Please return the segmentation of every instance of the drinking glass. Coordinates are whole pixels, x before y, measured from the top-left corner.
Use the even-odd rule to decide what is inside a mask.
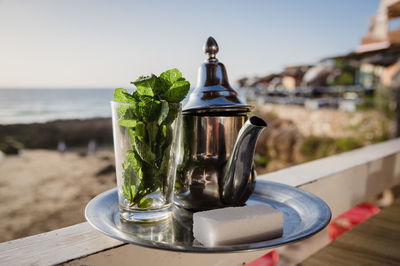
[[[111,101],[114,146],[120,217],[127,221],[136,222],[155,222],[168,219],[171,215],[175,179],[178,157],[178,144],[181,122],[181,104],[169,104],[168,112],[163,114],[147,115],[133,103]],[[139,119],[135,116],[142,117]]]

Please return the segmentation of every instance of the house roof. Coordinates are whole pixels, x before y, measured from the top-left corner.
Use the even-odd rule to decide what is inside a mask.
[[[400,1],[397,1],[397,2],[391,5],[387,8],[387,14],[389,19],[391,19],[395,18],[400,17]]]

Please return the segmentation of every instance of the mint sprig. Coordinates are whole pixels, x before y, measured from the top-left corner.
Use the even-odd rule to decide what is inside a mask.
[[[131,149],[127,151],[126,160],[123,164],[123,193],[126,199],[130,202],[130,206],[134,206],[140,208],[147,208],[152,206],[153,199],[146,196],[157,191],[164,193],[168,190],[168,172],[172,140],[172,124],[176,118],[180,102],[185,98],[190,88],[190,83],[183,78],[181,72],[177,69],[172,69],[164,72],[157,76],[153,74],[149,76],[142,76],[132,83],[136,86],[137,90],[131,94],[122,88],[117,88],[114,93],[114,101],[128,103],[119,106],[118,112],[120,116],[119,125],[128,128],[129,135],[131,143]]]

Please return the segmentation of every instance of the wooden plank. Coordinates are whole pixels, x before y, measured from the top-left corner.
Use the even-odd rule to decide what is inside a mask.
[[[258,180],[269,180],[301,187],[319,196],[326,201],[336,215],[350,208],[361,201],[365,200],[384,189],[400,183],[400,139],[393,140],[307,163],[258,177]],[[12,241],[0,243],[0,265],[50,265],[65,262],[86,256],[92,256],[76,261],[106,261],[107,256],[115,258],[125,254],[130,255],[125,260],[130,261],[150,258],[144,254],[152,254],[152,256],[171,260],[171,264],[190,261],[203,262],[214,256],[172,252],[164,253],[159,251],[128,245],[124,245],[120,242],[103,235],[85,223],[77,225],[30,237]],[[241,253],[232,261],[247,261],[253,259],[256,253],[245,255]],[[213,260],[215,262],[220,259],[217,253]],[[104,252],[111,248],[115,249]],[[225,254],[222,258],[227,258]]]
[[[65,262],[70,260],[75,259],[87,254],[91,254],[103,250],[123,245],[125,244],[112,238],[107,237],[94,229],[87,223],[82,223],[76,225],[33,236],[5,242],[0,244],[0,265],[5,265],[9,266],[16,265],[52,265]]]
[[[329,245],[318,252],[300,264],[304,266],[343,265],[343,266],[362,265],[400,265],[400,200],[397,200],[393,205],[385,209],[376,215],[339,237]]]

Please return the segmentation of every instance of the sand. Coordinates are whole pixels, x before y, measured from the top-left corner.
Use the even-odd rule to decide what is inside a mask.
[[[36,234],[76,224],[85,221],[84,214],[84,208],[91,199],[100,193],[116,186],[114,167],[114,160],[112,148],[100,150],[95,154],[85,156],[78,152],[66,152],[62,154],[56,151],[42,150],[26,150],[22,156],[14,155],[7,156],[0,160],[0,242]]]

